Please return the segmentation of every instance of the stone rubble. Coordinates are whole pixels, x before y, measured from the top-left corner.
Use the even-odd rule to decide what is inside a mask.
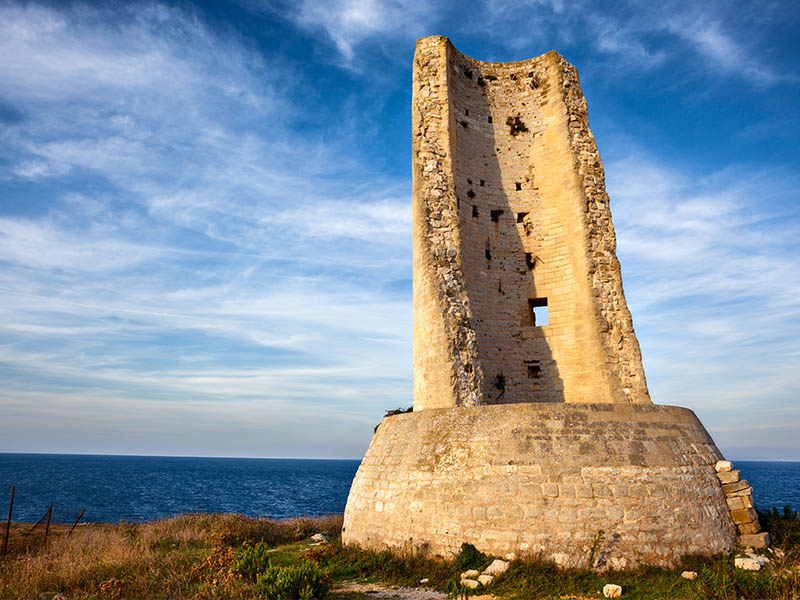
[[[604,586],[602,591],[605,598],[616,598],[621,597],[622,593],[622,587],[618,585],[614,584],[608,584]]]
[[[693,571],[684,571],[680,574],[682,578],[690,580],[694,580],[697,576],[697,572]]]
[[[746,480],[740,480],[740,470],[734,470],[732,461],[720,460],[715,465],[715,470],[725,496],[731,519],[735,525],[739,534],[739,544],[744,547],[757,548],[765,548],[769,546],[770,540],[767,532],[760,532],[761,528],[752,498],[752,489]]]

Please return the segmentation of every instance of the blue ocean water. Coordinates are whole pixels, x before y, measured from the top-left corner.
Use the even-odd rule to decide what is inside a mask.
[[[85,506],[84,521],[117,522],[121,520],[140,521],[188,512],[235,512],[247,515],[279,518],[343,513],[351,483],[360,462],[355,460],[256,459],[79,455],[0,454],[0,520],[4,520],[11,486],[16,485],[13,520],[35,522],[46,512],[50,502],[54,502],[53,519],[58,522],[72,522]],[[800,462],[770,462],[736,461],[735,465],[754,488],[754,500],[759,509],[788,505],[800,510]]]
[[[16,486],[12,520],[35,522],[46,512],[50,502],[54,502],[53,519],[57,522],[73,522],[83,507],[87,509],[83,521],[117,522],[121,520],[141,521],[188,512],[235,512],[251,516],[285,517],[343,513],[350,486],[360,461],[350,460],[259,459],[31,454],[0,454],[0,520],[5,520],[11,486]]]

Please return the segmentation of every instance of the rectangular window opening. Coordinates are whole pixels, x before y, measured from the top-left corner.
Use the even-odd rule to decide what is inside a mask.
[[[482,188],[485,184],[485,181],[484,180],[480,180],[480,185]]]
[[[534,326],[545,326],[549,324],[548,303],[547,298],[528,298],[528,311],[529,325]]]
[[[542,378],[542,370],[539,361],[534,360],[534,361],[525,361],[528,377],[532,379],[538,379]]]
[[[501,209],[494,209],[496,210],[491,210],[491,220],[496,223],[499,222],[500,214],[501,216],[504,211]]]
[[[488,117],[488,123],[492,123],[493,121],[493,119],[491,115],[489,116]]]
[[[524,219],[529,213],[527,212],[518,212],[517,215],[516,222],[519,223],[523,223]]]
[[[479,211],[477,206],[473,205],[472,208],[472,216],[477,218],[478,216],[479,218]]]
[[[528,270],[532,270],[536,267],[537,258],[532,255],[532,253],[525,253],[525,259]]]
[[[516,191],[521,191],[522,189],[522,185],[520,182],[516,182],[515,185]]]

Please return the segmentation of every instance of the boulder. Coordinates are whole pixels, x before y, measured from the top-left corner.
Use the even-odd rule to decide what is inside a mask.
[[[468,570],[461,573],[461,579],[471,578],[472,579],[477,578],[477,576],[481,573],[477,570],[471,569],[473,570]]]
[[[680,574],[682,578],[690,580],[694,580],[697,576],[697,572],[693,571],[684,571]]]
[[[481,584],[476,580],[469,578],[465,578],[460,580],[462,585],[471,589],[477,589]]]
[[[478,581],[484,586],[487,586],[493,582],[494,576],[485,574],[483,574],[478,577]]]
[[[602,591],[605,598],[616,598],[621,597],[622,593],[622,587],[618,585],[614,584],[608,584],[603,587]]]
[[[324,543],[328,542],[328,541],[327,537],[323,534],[321,533],[317,533],[310,537],[312,541],[318,543]]]
[[[504,573],[509,567],[509,562],[499,559],[495,559],[483,572],[483,574],[492,575],[498,575]]]
[[[746,556],[737,556],[734,563],[735,567],[747,570],[757,571],[770,562],[770,561],[767,557],[758,555],[749,552]]]
[[[717,473],[727,472],[732,470],[733,466],[732,462],[725,460],[720,460],[715,464],[715,469]]]
[[[740,535],[738,540],[740,545],[742,546],[756,549],[769,547],[770,543],[769,533],[765,532]]]
[[[420,586],[421,585],[424,585],[429,583],[429,578],[424,578],[419,581]]]

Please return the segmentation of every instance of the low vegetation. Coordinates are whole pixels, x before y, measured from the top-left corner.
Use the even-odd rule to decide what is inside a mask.
[[[259,598],[281,600],[324,598],[356,600],[376,596],[370,593],[342,590],[341,583],[354,581],[392,587],[417,587],[424,578],[427,586],[460,598],[477,593],[461,586],[459,573],[471,569],[483,570],[493,559],[466,543],[451,560],[438,560],[412,553],[372,552],[340,545],[341,517],[287,520],[252,519],[232,514],[191,514],[146,523],[94,524],[79,526],[70,536],[68,527],[53,526],[45,545],[41,532],[22,525],[13,528],[9,553],[0,563],[0,599],[62,600],[67,599],[250,599]],[[734,568],[732,556],[686,557],[676,569],[644,567],[629,571],[598,573],[589,569],[566,570],[534,557],[517,560],[483,592],[499,598],[599,598],[605,583],[621,584],[624,598],[651,599],[800,599],[800,521],[795,511],[784,509],[760,513],[761,523],[771,531],[774,545],[786,551],[783,557],[772,556],[772,562],[759,573]],[[324,531],[330,543],[314,544],[309,537]],[[694,581],[681,578],[680,574],[684,569],[698,573]]]

